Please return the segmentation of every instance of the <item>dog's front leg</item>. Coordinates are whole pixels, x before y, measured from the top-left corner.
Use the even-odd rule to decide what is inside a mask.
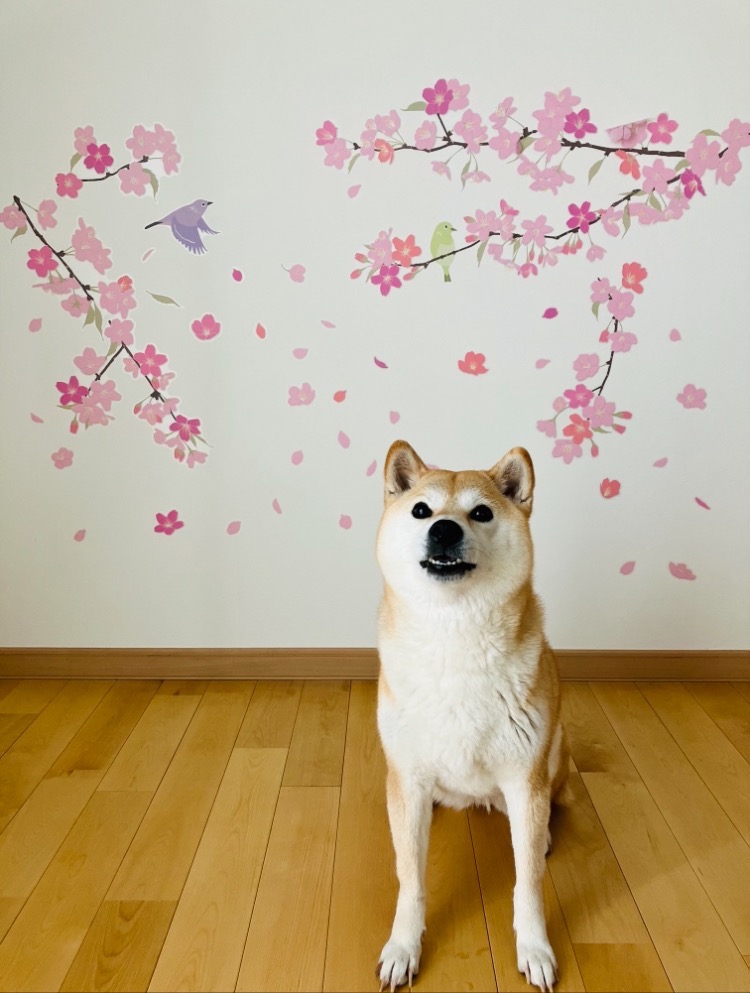
[[[543,888],[550,808],[549,790],[533,785],[529,781],[519,780],[504,789],[509,818],[516,871],[516,881],[514,893],[514,926],[516,936],[519,971],[525,974],[527,981],[543,991],[550,991],[557,980],[557,966],[555,956],[548,939],[544,911]]]
[[[419,968],[422,935],[425,925],[425,869],[432,813],[432,797],[422,787],[405,781],[389,763],[387,782],[387,807],[395,853],[399,892],[391,936],[381,952],[377,970],[382,989],[388,986],[392,990],[408,981],[410,985]]]

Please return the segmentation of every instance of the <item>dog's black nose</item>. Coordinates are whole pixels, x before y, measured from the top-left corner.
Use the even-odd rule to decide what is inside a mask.
[[[442,519],[435,522],[429,529],[428,535],[431,542],[445,550],[458,544],[462,541],[464,534],[460,525],[455,521],[448,519]]]

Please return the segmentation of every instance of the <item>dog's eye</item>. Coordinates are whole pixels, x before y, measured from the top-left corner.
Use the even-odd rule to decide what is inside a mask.
[[[432,516],[432,512],[428,505],[423,502],[419,502],[412,508],[412,516],[419,519],[428,518]]]
[[[487,522],[493,519],[493,513],[490,507],[483,505],[479,505],[472,509],[469,515],[471,519],[480,522]]]

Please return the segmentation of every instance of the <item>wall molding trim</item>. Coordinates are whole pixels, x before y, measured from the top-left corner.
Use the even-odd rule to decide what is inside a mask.
[[[377,651],[372,648],[22,648],[0,647],[0,678],[55,678],[258,679],[374,679],[378,671]],[[562,679],[567,680],[708,680],[735,681],[750,680],[750,650],[699,650],[693,651],[651,650],[560,650],[556,652]]]

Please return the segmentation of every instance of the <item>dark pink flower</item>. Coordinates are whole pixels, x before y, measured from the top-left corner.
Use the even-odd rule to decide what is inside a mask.
[[[660,113],[655,121],[647,124],[647,127],[651,135],[650,143],[655,144],[660,143],[667,144],[671,144],[672,140],[672,134],[677,128],[677,122],[670,119],[667,113]]]
[[[445,114],[448,110],[454,97],[453,91],[449,88],[446,80],[441,78],[431,87],[425,88],[422,93],[423,98],[426,102],[426,106],[425,110],[428,115]]]
[[[321,127],[316,130],[316,145],[326,145],[335,141],[338,135],[337,127],[330,121],[326,120]]]
[[[28,253],[27,267],[35,272],[38,276],[43,277],[58,267],[59,264],[57,259],[53,257],[51,249],[45,245],[38,249],[31,249]]]
[[[606,499],[615,497],[620,494],[621,486],[619,481],[606,478],[600,483],[600,494]]]
[[[402,283],[399,277],[399,266],[394,264],[381,266],[378,274],[370,278],[373,285],[379,286],[382,295],[387,296],[391,289],[396,289],[401,287]]]
[[[58,381],[56,387],[60,393],[59,403],[64,406],[81,403],[86,396],[88,392],[87,388],[79,383],[78,379],[74,374],[68,382]]]
[[[82,182],[74,173],[70,172],[66,174],[58,173],[55,178],[58,197],[68,196],[72,198],[77,198],[79,190],[82,188]]]
[[[580,110],[572,112],[566,115],[564,129],[566,133],[573,134],[575,138],[580,140],[588,134],[597,132],[598,129],[590,122],[590,113],[588,109],[584,108]]]
[[[106,144],[98,145],[93,142],[86,147],[87,154],[84,160],[84,166],[95,171],[99,174],[104,174],[108,167],[113,164],[113,158],[110,153],[110,147]]]
[[[569,407],[573,409],[586,407],[593,398],[593,392],[582,384],[580,384],[574,389],[565,390],[563,395],[567,398]]]
[[[691,169],[685,169],[680,175],[680,180],[682,184],[684,193],[688,200],[692,198],[696,192],[706,196],[700,177],[696,175]]]
[[[170,535],[184,526],[184,522],[178,519],[178,513],[175,509],[166,514],[156,513],[157,524],[154,528],[155,532]]]
[[[177,415],[174,420],[170,428],[170,432],[177,432],[178,436],[182,441],[189,442],[193,436],[200,436],[200,420],[195,418],[189,419],[183,415]]]
[[[148,344],[143,351],[134,353],[133,359],[139,364],[141,374],[151,376],[160,376],[162,372],[161,367],[167,360],[167,356],[156,352],[156,347],[152,344]]]
[[[590,224],[596,220],[598,216],[596,212],[591,209],[591,202],[585,201],[579,205],[569,204],[569,210],[570,216],[567,221],[567,227],[572,229],[576,228],[584,234],[588,232]]]
[[[468,351],[463,359],[457,362],[459,370],[465,373],[473,375],[479,375],[489,372],[485,364],[485,354]]]

